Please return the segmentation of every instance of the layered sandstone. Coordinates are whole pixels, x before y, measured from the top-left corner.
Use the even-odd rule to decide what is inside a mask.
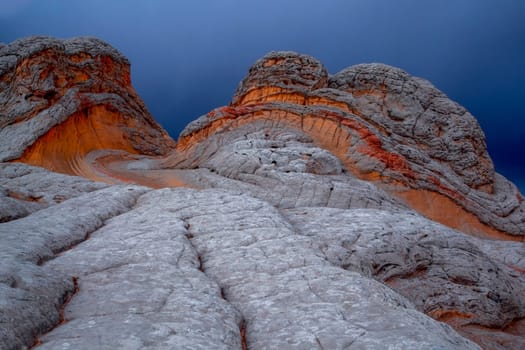
[[[356,65],[332,76],[316,58],[291,52],[272,52],[255,63],[237,89],[230,106],[217,108],[186,126],[176,145],[154,121],[129,83],[129,63],[120,53],[96,38],[61,40],[40,37],[21,40],[0,48],[2,118],[0,126],[0,230],[0,348],[15,349],[36,345],[40,348],[256,349],[263,348],[318,349],[369,348],[521,349],[525,347],[525,251],[523,242],[525,219],[523,200],[515,186],[494,171],[479,125],[469,113],[430,84],[396,68],[378,64]]]
[[[174,144],[170,137],[153,119],[131,85],[129,63],[123,55],[109,45],[95,38],[81,38],[62,40],[44,37],[33,37],[16,41],[0,49],[0,103],[2,107],[0,118],[0,161],[8,161],[17,159],[30,164],[42,166],[59,172],[97,178],[97,174],[86,161],[86,155],[95,150],[116,149],[134,153],[154,155],[165,154]]]
[[[242,125],[260,121],[270,130],[285,128],[295,130],[311,138],[314,143],[335,155],[342,163],[347,171],[356,177],[374,183],[429,218],[461,230],[483,237],[523,240],[525,229],[525,203],[516,186],[495,172],[486,148],[484,135],[477,122],[471,114],[423,79],[412,77],[399,69],[380,64],[366,64],[350,67],[330,77],[321,63],[311,57],[288,52],[277,52],[268,55],[256,62],[238,88],[230,106],[214,110],[191,124],[182,133],[177,148],[184,159],[183,166],[205,162],[206,154],[195,149],[214,147],[218,141],[209,141],[212,135],[221,135]],[[178,164],[176,160],[167,164]]]

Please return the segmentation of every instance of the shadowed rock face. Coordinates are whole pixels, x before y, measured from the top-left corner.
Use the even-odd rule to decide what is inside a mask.
[[[37,344],[39,348],[183,348],[187,349],[330,348],[374,348],[521,349],[525,347],[525,219],[523,198],[514,185],[494,172],[481,130],[474,117],[427,82],[398,69],[380,64],[357,65],[331,76],[317,59],[291,52],[272,52],[255,63],[236,91],[230,106],[218,108],[190,123],[175,144],[154,121],[130,85],[128,60],[104,42],[93,38],[62,40],[39,37],[20,40],[0,48],[0,140],[0,247],[0,349],[14,349]]]

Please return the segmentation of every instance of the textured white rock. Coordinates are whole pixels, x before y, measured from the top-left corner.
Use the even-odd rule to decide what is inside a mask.
[[[434,218],[442,216],[439,210],[427,209],[424,201],[435,200],[439,194],[449,207],[453,204],[472,214],[451,225],[484,236],[485,230],[473,227],[477,220],[490,231],[489,235],[503,232],[518,240],[522,239],[525,228],[525,201],[515,186],[502,176],[496,173],[486,148],[484,133],[473,116],[426,80],[411,76],[400,69],[381,64],[363,64],[349,67],[332,76],[328,76],[322,64],[309,56],[290,52],[271,52],[253,65],[235,93],[230,107],[216,109],[192,123],[181,133],[181,140],[194,140],[203,144],[195,154],[184,154],[193,168],[208,160],[212,152],[206,149],[216,149],[217,140],[208,140],[215,135],[228,133],[247,123],[265,121],[265,131],[300,131],[311,135],[315,143],[328,145],[336,150],[341,161],[350,163],[356,176],[374,173],[381,175],[371,178],[395,196],[413,189],[420,192],[409,204]],[[200,133],[207,136],[202,140],[194,137]],[[312,117],[318,121],[306,124]]]
[[[501,175],[496,173],[486,147],[485,136],[476,119],[464,108],[450,99],[426,80],[411,76],[401,69],[381,64],[361,64],[349,67],[330,77],[328,87],[353,94],[352,105],[361,111],[363,118],[375,125],[379,125],[388,132],[388,138],[381,138],[385,148],[393,150],[406,157],[410,162],[411,167],[421,178],[414,187],[442,192],[440,188],[427,179],[434,177],[438,178],[440,184],[452,189],[466,198],[458,203],[473,213],[482,221],[500,230],[520,236],[525,232],[525,205],[516,187]],[[400,178],[393,173],[393,178]]]
[[[418,348],[425,345],[452,348],[476,348],[449,328],[416,311],[411,303],[388,288],[355,272],[344,270],[327,261],[311,237],[301,234],[273,207],[267,203],[247,196],[218,191],[198,191],[186,189],[148,191],[142,188],[113,186],[68,200],[20,219],[0,225],[2,246],[10,248],[4,252],[2,265],[10,268],[2,272],[2,305],[12,305],[4,309],[13,319],[5,321],[11,327],[3,329],[3,347],[9,349],[28,343],[33,332],[41,332],[59,320],[58,309],[65,295],[73,292],[72,277],[76,279],[79,289],[65,309],[64,316],[67,321],[40,338],[42,348],[93,348],[93,344],[114,348],[241,348],[240,327],[245,327],[246,341],[250,348],[343,348],[351,343],[358,347],[381,348],[386,344],[393,347]],[[54,253],[79,242],[83,242],[54,257]]]
[[[167,165],[190,169],[198,166],[198,170],[189,170],[179,175],[184,181],[197,187],[208,187],[238,190],[269,202],[280,208],[289,208],[305,206],[314,206],[344,208],[387,208],[394,211],[405,206],[371,183],[359,180],[347,173],[338,158],[314,144],[312,139],[298,130],[279,128],[277,123],[268,120],[253,122],[226,132],[210,135],[206,141],[192,149],[191,157],[164,161]]]
[[[64,175],[51,172],[39,167],[35,167],[20,163],[0,163],[0,222],[8,221],[22,217],[51,205],[56,204],[83,194],[107,187],[108,185],[101,183],[93,182],[84,178]]]
[[[175,195],[163,198],[154,191],[140,198],[133,210],[107,221],[104,227],[92,233],[90,239],[46,264],[46,269],[78,277],[79,290],[66,309],[65,318],[69,321],[41,338],[43,349],[63,348],[66,344],[75,349],[90,349],[97,347],[128,349],[224,349],[241,348],[239,332],[240,316],[232,306],[222,299],[220,288],[201,271],[198,257],[186,235],[187,231],[183,220],[175,215],[172,202],[181,200]]]
[[[86,194],[42,210],[20,219],[0,224],[0,245],[2,249],[0,257],[0,303],[1,307],[0,320],[0,349],[16,349],[33,344],[35,336],[50,329],[60,320],[59,310],[67,295],[73,292],[74,287],[71,276],[44,269],[41,265],[62,251],[86,239],[90,233],[103,225],[104,221],[129,209],[144,189],[136,186],[122,187],[114,186]]]
[[[490,247],[499,246],[463,234],[427,220],[412,212],[391,212],[373,209],[343,210],[328,208],[299,208],[286,211],[286,215],[302,234],[317,238],[319,247],[329,261],[346,269],[352,270],[386,283],[415,303],[419,310],[437,318],[455,312],[468,316],[462,323],[503,328],[513,321],[525,317],[525,303],[523,299],[525,284],[500,261],[499,254],[486,254],[477,247],[482,242]],[[518,255],[507,246],[513,244],[515,249],[524,248],[522,243],[502,242],[500,246],[508,245],[500,251],[519,259]]]
[[[294,228],[272,207],[265,203],[242,196],[240,202],[225,194],[219,201],[210,201],[207,192],[189,193],[196,199],[207,199],[207,207],[195,211],[195,206],[183,208],[183,214],[189,224],[194,246],[203,256],[204,269],[211,276],[222,282],[226,298],[238,308],[246,319],[248,347],[258,348],[343,348],[352,343],[357,347],[373,348],[388,345],[393,347],[416,348],[446,343],[439,341],[449,337],[447,328],[436,327],[411,310],[411,305],[390,290],[355,273],[346,272],[331,265],[321,256],[308,237],[298,235]],[[428,336],[425,340],[417,335],[422,327],[436,331],[439,337]],[[447,346],[469,346],[453,339]],[[236,262],[231,266],[226,265],[227,261]]]

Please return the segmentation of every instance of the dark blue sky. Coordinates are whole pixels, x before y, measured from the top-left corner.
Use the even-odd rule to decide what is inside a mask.
[[[0,0],[0,41],[7,43],[21,37],[36,34],[67,38],[82,35],[92,35],[104,39],[124,53],[131,60],[133,84],[154,116],[175,138],[188,122],[218,106],[228,104],[237,85],[253,62],[270,50],[292,50],[312,55],[322,61],[332,74],[354,63],[381,62],[403,68],[413,75],[424,77],[468,109],[479,121],[487,136],[488,148],[498,170],[525,190],[525,12],[525,0],[315,0],[220,0],[165,1],[99,0],[82,1],[60,0]]]

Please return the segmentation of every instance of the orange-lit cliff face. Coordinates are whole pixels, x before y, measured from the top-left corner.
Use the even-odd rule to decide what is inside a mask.
[[[121,127],[125,125],[140,129],[143,125],[138,125],[132,120],[126,121],[120,113],[108,110],[105,105],[97,105],[72,115],[65,121],[50,130],[38,139],[35,143],[28,147],[24,153],[17,161],[44,167],[53,171],[69,174],[79,175],[92,179],[103,181],[107,179],[100,176],[85,158],[90,152],[100,150],[122,150],[133,154],[137,152],[133,144],[122,131]]]
[[[3,54],[10,58],[0,72],[1,98],[6,114],[2,116],[1,125],[6,136],[1,155],[3,160],[18,160],[34,165],[42,166],[54,171],[106,181],[110,179],[97,173],[86,157],[90,152],[100,150],[120,150],[132,153],[157,156],[167,153],[175,143],[153,119],[131,85],[129,63],[119,52],[95,38],[74,39],[65,41],[47,38],[34,38],[19,41],[8,46]]]
[[[395,152],[390,152],[382,148],[380,139],[359,121],[345,120],[341,114],[321,108],[312,113],[303,114],[292,110],[280,110],[278,106],[269,106],[259,105],[255,106],[234,108],[230,107],[217,109],[208,115],[220,116],[205,128],[182,137],[177,144],[177,153],[167,163],[169,167],[172,163],[180,166],[179,159],[184,159],[181,166],[186,166],[194,155],[197,159],[203,154],[193,151],[200,142],[206,143],[207,138],[216,132],[224,132],[263,119],[270,128],[296,128],[314,139],[317,144],[338,157],[348,171],[360,179],[373,182],[427,217],[450,227],[481,237],[523,241],[523,235],[510,235],[502,229],[498,229],[481,221],[480,217],[465,208],[468,203],[466,199],[458,190],[442,185],[439,179],[432,175],[415,173],[406,158]],[[520,196],[517,192],[515,197],[505,198],[515,208],[521,205]],[[394,177],[388,177],[386,173],[394,173]],[[359,145],[355,146],[356,138]]]
[[[231,106],[217,109],[200,119],[196,127],[189,127],[178,142],[177,149],[185,164],[192,164],[192,148],[216,133],[223,133],[256,120],[264,120],[270,128],[292,128],[301,131],[313,139],[315,143],[338,157],[348,172],[361,179],[373,182],[424,215],[443,224],[482,237],[517,240],[522,240],[525,227],[522,199],[516,188],[494,172],[493,165],[487,153],[483,133],[476,121],[467,111],[452,101],[426,81],[412,77],[399,69],[377,64],[355,66],[329,77],[321,64],[310,57],[293,54],[279,53],[262,59],[255,64],[237,90]]]

